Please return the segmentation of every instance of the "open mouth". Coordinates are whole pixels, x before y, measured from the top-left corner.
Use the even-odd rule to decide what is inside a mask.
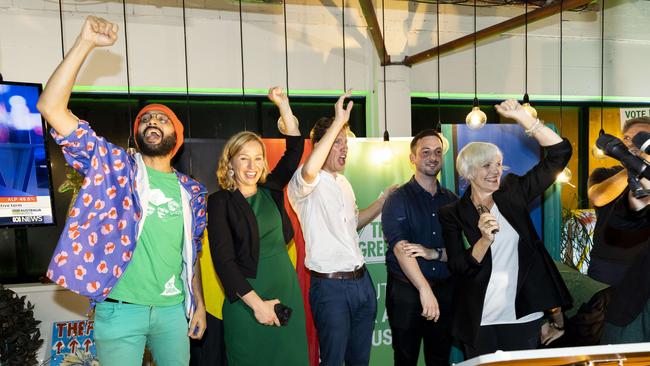
[[[338,159],[337,159],[339,164],[341,165],[345,165],[347,155],[345,154],[341,155],[340,155]]]
[[[151,126],[153,127],[147,127],[144,131],[143,135],[146,142],[150,143],[154,143],[158,142],[162,140],[163,135],[162,131],[159,128]]]
[[[257,175],[257,172],[253,171],[248,171],[250,172],[247,172],[243,175],[248,179],[255,179]]]

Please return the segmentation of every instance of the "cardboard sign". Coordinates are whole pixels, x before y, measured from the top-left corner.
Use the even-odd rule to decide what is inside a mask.
[[[72,321],[54,322],[53,327],[50,366],[85,365],[100,366],[96,354],[94,339],[94,320],[70,320]]]

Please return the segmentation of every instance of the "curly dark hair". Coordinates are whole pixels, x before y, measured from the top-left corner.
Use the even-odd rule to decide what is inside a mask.
[[[10,366],[36,365],[38,362],[36,357],[37,353],[43,342],[40,336],[40,331],[38,328],[39,321],[34,319],[33,311],[34,305],[29,302],[25,303],[25,296],[19,297],[15,292],[0,285],[0,364]]]
[[[334,117],[322,117],[317,120],[312,129],[310,133],[310,137],[313,144],[318,143],[323,137],[327,131],[331,126],[334,120]],[[349,124],[346,122],[342,129],[349,129]]]

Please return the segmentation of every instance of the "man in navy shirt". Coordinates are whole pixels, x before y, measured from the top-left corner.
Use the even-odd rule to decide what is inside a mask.
[[[458,199],[454,193],[442,187],[436,177],[443,165],[443,145],[441,136],[434,130],[429,129],[418,133],[410,144],[410,160],[415,168],[415,175],[388,197],[382,212],[382,224],[384,234],[389,246],[386,256],[388,273],[386,307],[392,334],[395,365],[417,365],[421,342],[424,341],[424,353],[426,365],[448,365],[451,343],[449,328],[451,312],[452,286],[446,262],[447,258],[440,224],[437,217],[439,208]]]

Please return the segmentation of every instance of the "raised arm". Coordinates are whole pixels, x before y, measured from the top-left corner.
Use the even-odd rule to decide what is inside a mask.
[[[322,168],[326,160],[332,146],[341,129],[348,122],[353,105],[353,100],[347,104],[347,109],[345,106],[345,99],[350,97],[352,93],[348,92],[339,98],[335,105],[335,114],[334,121],[321,140],[315,144],[311,153],[305,162],[301,171],[301,175],[305,182],[309,184],[313,182]]]
[[[627,170],[623,169],[619,171],[619,172],[612,176],[599,182],[594,183],[589,185],[588,192],[588,197],[592,204],[597,207],[602,207],[613,201],[623,193],[627,186],[627,181],[628,177]],[[594,170],[593,176],[596,172]]]
[[[562,139],[559,135],[549,128],[545,126],[537,119],[528,114],[525,110],[516,100],[512,99],[504,101],[500,104],[495,105],[497,112],[504,117],[513,119],[526,130],[526,132],[536,139],[541,146],[550,146],[562,142]]]
[[[278,126],[281,133],[288,136],[300,136],[300,133],[298,121],[293,114],[290,106],[288,97],[280,87],[273,87],[269,89],[268,97],[277,107],[281,116]]]
[[[374,220],[382,211],[383,206],[388,196],[392,194],[399,186],[397,183],[386,188],[382,193],[378,199],[373,202],[366,208],[359,211],[358,218],[357,230],[360,230]]]
[[[49,79],[45,88],[37,104],[37,108],[48,122],[60,135],[67,136],[77,128],[77,120],[70,112],[67,107],[73,86],[81,66],[86,58],[95,47],[109,46],[114,44],[117,39],[118,26],[104,19],[92,16],[88,16],[75,43]]]
[[[278,87],[274,87],[269,89],[268,97],[279,109],[281,116],[278,122],[278,127],[280,132],[285,135],[285,151],[283,155],[267,178],[267,184],[274,189],[283,189],[288,183],[298,167],[304,151],[304,141],[301,135],[297,118],[294,116],[290,107],[288,96]]]

